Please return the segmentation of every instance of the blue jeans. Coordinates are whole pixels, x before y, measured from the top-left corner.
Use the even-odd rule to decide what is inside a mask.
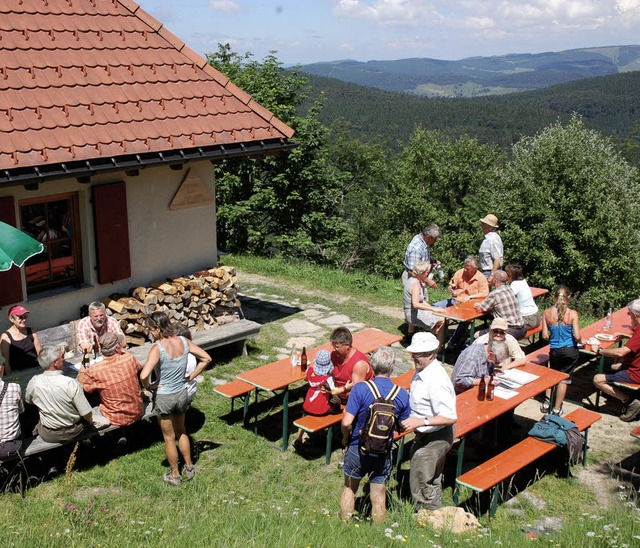
[[[449,298],[437,302],[432,305],[432,306],[436,307],[445,308],[450,306],[454,306],[455,302],[453,298]]]

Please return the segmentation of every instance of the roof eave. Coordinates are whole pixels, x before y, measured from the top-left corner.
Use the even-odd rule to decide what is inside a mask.
[[[283,138],[245,143],[234,143],[223,145],[207,146],[118,156],[98,158],[4,170],[0,170],[0,188],[21,185],[35,190],[38,184],[59,179],[77,178],[89,182],[91,177],[100,174],[112,172],[136,170],[144,168],[183,164],[189,162],[200,160],[222,161],[233,157],[270,155],[287,151],[297,146],[299,143],[290,143]]]

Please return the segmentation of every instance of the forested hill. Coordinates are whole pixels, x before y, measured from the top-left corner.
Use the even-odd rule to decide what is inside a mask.
[[[575,80],[640,70],[640,46],[630,45],[576,49],[557,52],[547,52],[535,54],[513,54],[489,57],[475,57],[452,61],[423,58],[363,62],[348,60],[302,65],[301,70],[305,73],[334,78],[344,81],[390,91],[411,93],[419,96],[440,97],[475,97],[538,89]]]
[[[475,137],[482,143],[494,143],[506,148],[518,141],[522,136],[531,136],[559,119],[566,120],[575,112],[582,116],[589,127],[624,140],[640,130],[638,115],[640,111],[640,71],[580,80],[539,90],[506,95],[465,99],[423,98],[407,94],[389,92],[344,82],[331,78],[307,75],[312,91],[311,99],[323,92],[325,96],[324,107],[320,115],[321,121],[328,125],[341,118],[346,119],[354,137],[367,141],[376,138],[392,144],[399,142],[406,143],[417,125],[455,137],[466,134]]]

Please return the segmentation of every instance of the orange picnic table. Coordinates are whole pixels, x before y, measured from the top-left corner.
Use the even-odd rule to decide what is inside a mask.
[[[470,341],[473,342],[475,327],[475,320],[484,317],[486,313],[476,309],[474,305],[483,301],[485,297],[471,299],[463,303],[456,304],[433,312],[436,315],[452,321],[461,322],[466,322],[470,323]],[[534,299],[548,293],[548,290],[543,288],[530,287]]]
[[[513,369],[537,376],[537,378],[515,390],[510,390],[508,399],[503,398],[496,394],[493,400],[478,401],[477,396],[477,388],[470,389],[456,396],[456,408],[458,417],[455,426],[455,437],[460,440],[457,457],[456,472],[456,478],[461,475],[463,463],[466,437],[469,433],[512,410],[525,401],[542,393],[546,390],[555,387],[563,380],[569,378],[567,374],[542,366],[530,363]],[[392,379],[398,385],[408,389],[415,371],[408,371]],[[454,504],[458,503],[458,489],[457,484],[454,490]]]
[[[289,434],[288,416],[289,398],[289,386],[306,378],[306,373],[301,371],[300,366],[292,367],[290,358],[285,358],[248,371],[238,374],[237,378],[254,386],[258,389],[274,392],[283,390],[283,397],[282,450],[287,451]],[[375,328],[369,328],[353,334],[353,347],[366,354],[373,352],[382,346],[386,346],[400,341],[403,336],[396,334],[391,334]],[[317,353],[321,350],[333,351],[331,343],[324,344],[307,350],[309,364],[312,364]]]

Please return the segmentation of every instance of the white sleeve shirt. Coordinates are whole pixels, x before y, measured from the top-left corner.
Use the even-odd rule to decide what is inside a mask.
[[[457,419],[456,404],[456,398],[452,382],[439,361],[435,360],[420,372],[415,374],[410,387],[410,399],[411,417],[426,417],[441,416],[452,419]],[[436,431],[444,427],[431,425],[417,428],[417,432],[426,433]]]

